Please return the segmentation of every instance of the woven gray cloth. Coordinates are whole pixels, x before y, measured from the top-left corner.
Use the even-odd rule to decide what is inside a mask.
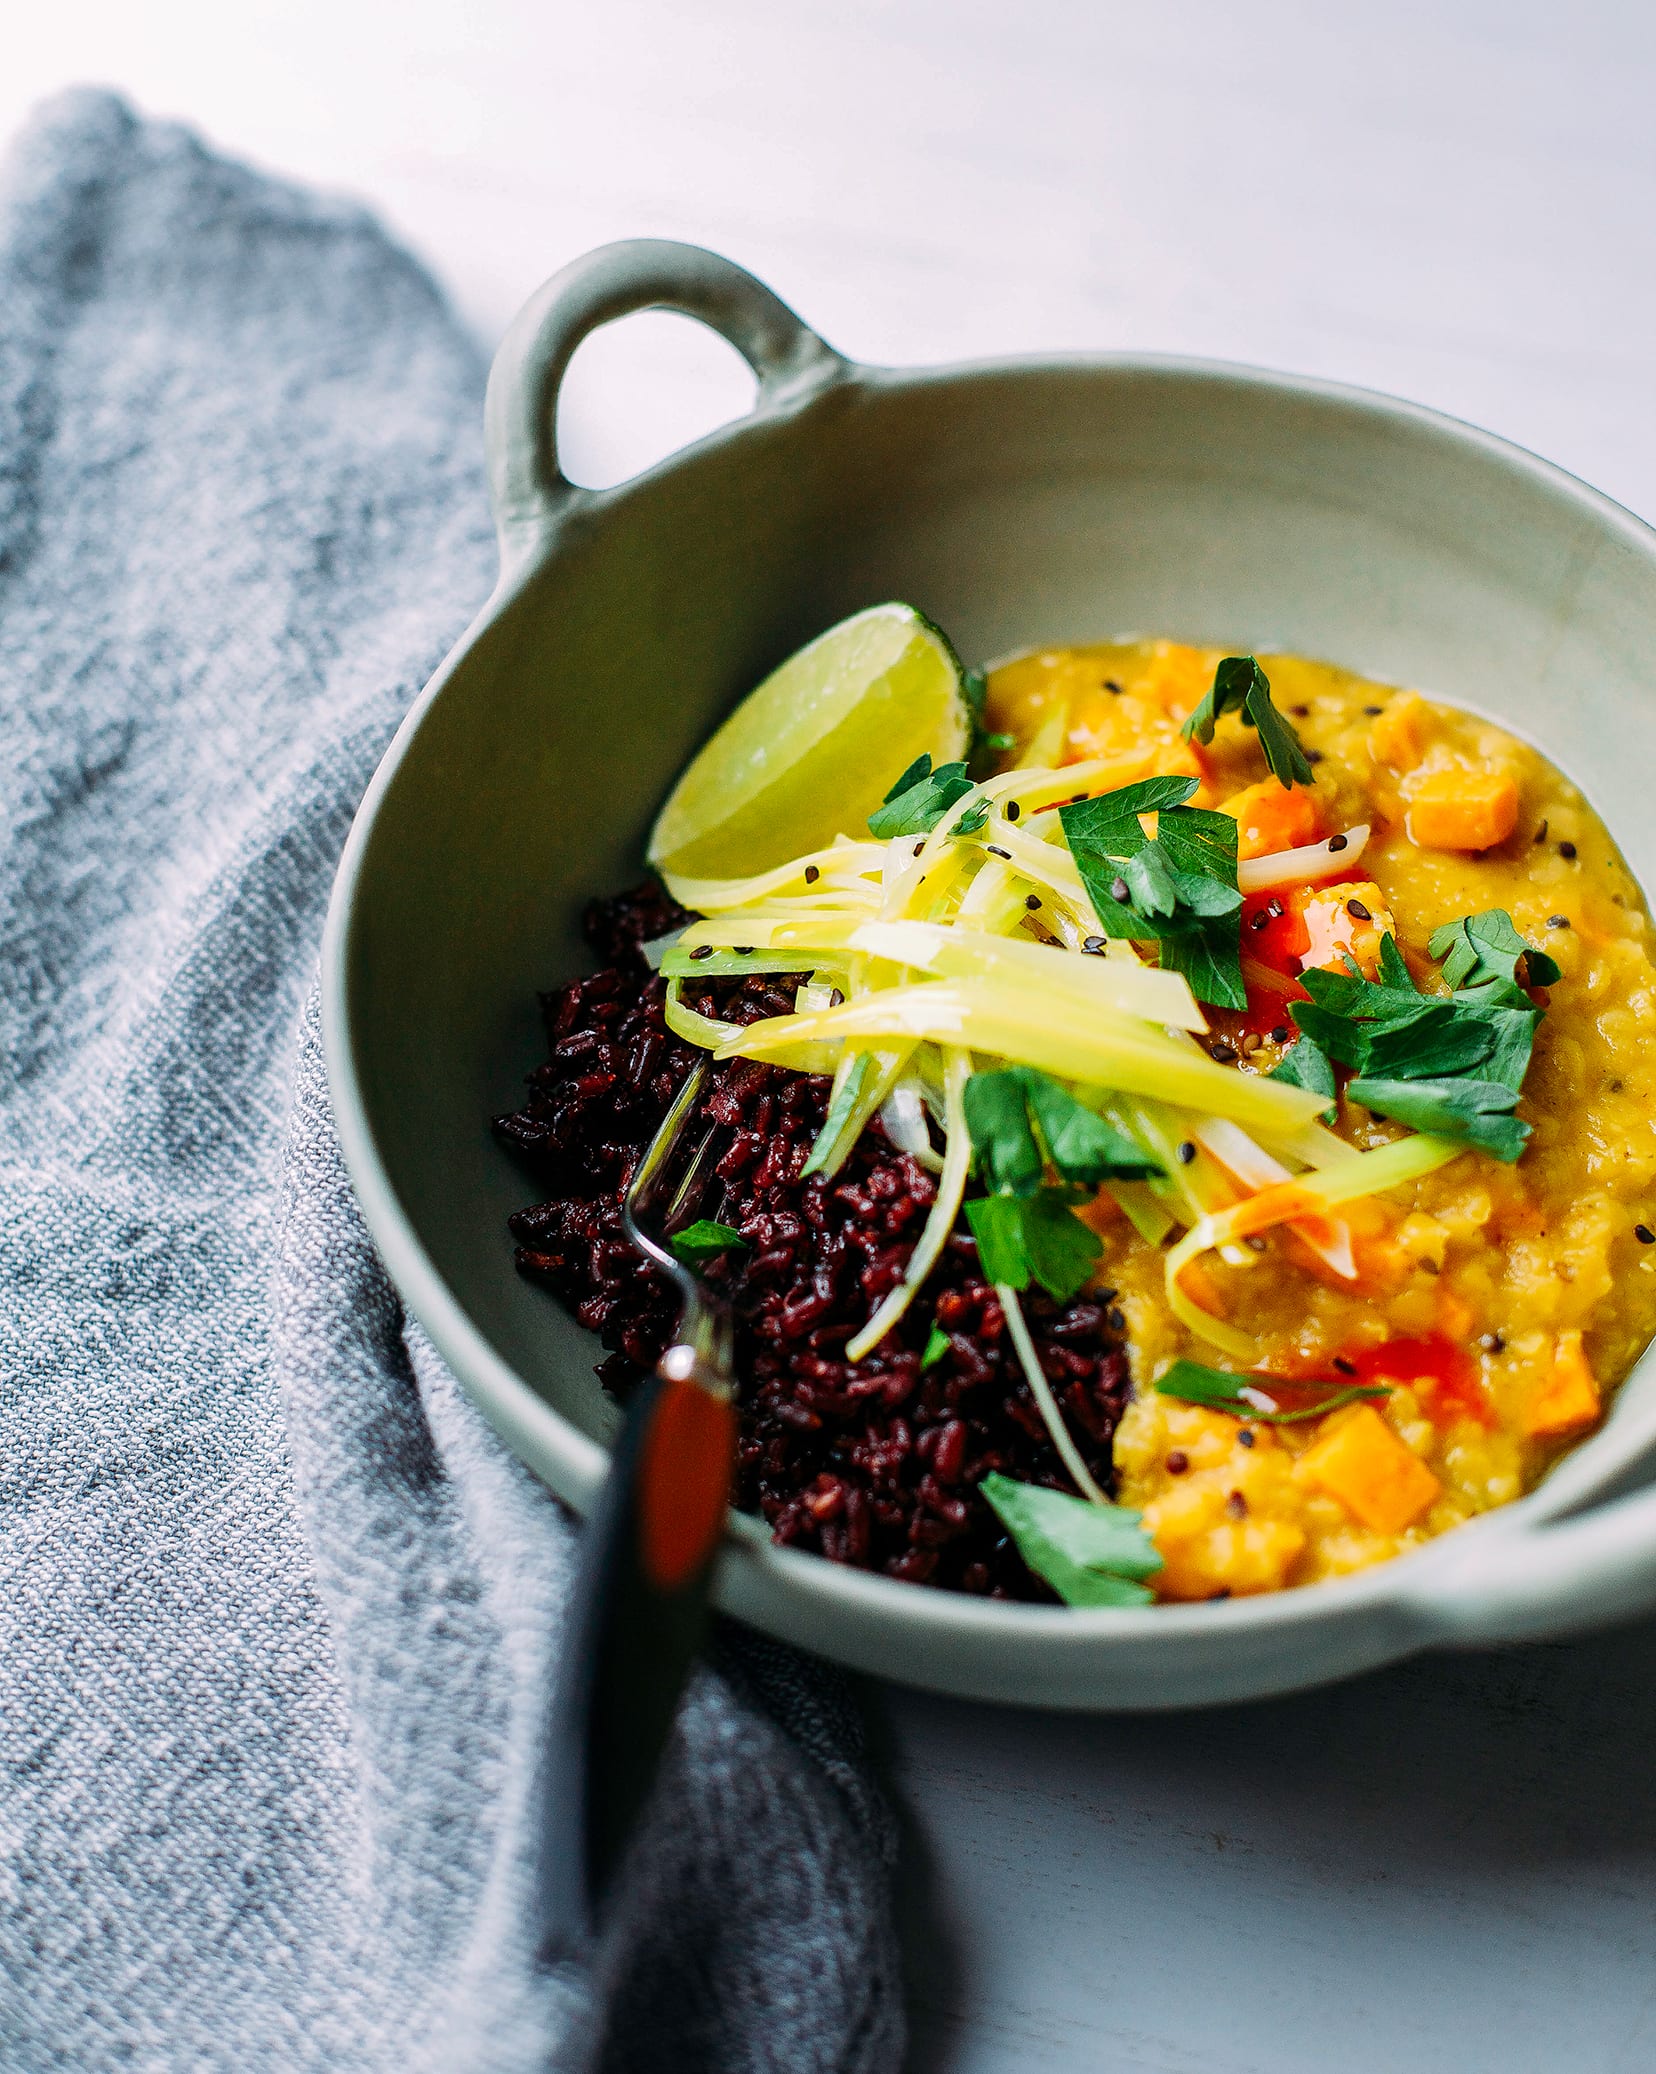
[[[309,994],[330,875],[357,800],[402,710],[488,590],[493,565],[480,470],[481,360],[429,282],[362,212],[260,179],[99,95],[47,109],[14,152],[0,189],[0,2056],[5,2068],[879,2070],[901,2058],[885,1832],[843,1692],[822,1670],[749,1638],[697,1686],[614,1922],[586,1966],[537,1971],[523,1924],[534,1840],[525,1819],[572,1549],[565,1516],[492,1437],[401,1310],[361,1227],[335,1147]]]

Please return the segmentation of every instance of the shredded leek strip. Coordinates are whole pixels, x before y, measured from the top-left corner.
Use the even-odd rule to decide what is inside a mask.
[[[847,1344],[844,1354],[848,1362],[860,1362],[901,1318],[938,1259],[957,1218],[964,1195],[972,1148],[965,1118],[964,1091],[972,1070],[968,1052],[951,1046],[943,1052],[946,1145],[943,1166],[932,1207],[900,1282],[884,1298],[860,1333]]]
[[[804,854],[766,872],[743,878],[693,878],[672,874],[662,874],[669,893],[681,906],[703,915],[733,907],[746,906],[794,885],[805,887],[805,871],[813,866],[820,875],[849,872],[860,875],[879,868],[886,846],[871,840],[842,839],[831,847]]]
[[[1159,1160],[1184,1212],[1179,1222],[1192,1225],[1203,1216],[1225,1208],[1235,1200],[1235,1193],[1204,1152],[1191,1161],[1180,1160],[1177,1148],[1188,1139],[1183,1117],[1169,1113],[1157,1100],[1123,1100],[1112,1106],[1126,1132]],[[1222,1255],[1231,1266],[1252,1268],[1257,1263],[1254,1254],[1242,1245],[1231,1245]]]
[[[929,1172],[941,1173],[943,1162],[932,1146],[924,1097],[917,1076],[911,1071],[900,1077],[881,1108],[880,1118],[888,1140],[900,1151],[908,1154]]]
[[[1175,1219],[1164,1210],[1149,1185],[1142,1182],[1122,1181],[1106,1184],[1106,1192],[1114,1199],[1141,1239],[1151,1247],[1159,1247],[1163,1240],[1175,1227]]]
[[[963,1046],[1043,1069],[1058,1077],[1150,1096],[1261,1128],[1290,1129],[1316,1113],[1325,1100],[1321,1095],[1221,1066],[1150,1026],[1092,1011],[1055,990],[1031,997],[981,979],[918,984],[867,997],[815,1016],[766,1018],[740,1030],[721,1047],[720,1055],[774,1058],[781,1049],[807,1041],[838,1041],[858,1037],[914,1037]]]
[[[1191,1138],[1206,1151],[1245,1189],[1255,1192],[1293,1179],[1293,1172],[1230,1121],[1214,1118],[1190,1117],[1187,1124]],[[1293,1220],[1290,1228],[1337,1276],[1355,1281],[1357,1274],[1350,1221],[1333,1213]]]
[[[668,978],[715,978],[800,972],[813,968],[842,969],[846,961],[842,956],[837,965],[831,947],[806,946],[800,949],[756,950],[744,955],[732,949],[722,949],[697,957],[691,951],[676,949],[666,953],[659,969]]]
[[[988,930],[993,915],[1002,896],[1013,881],[1007,865],[999,859],[986,858],[967,887],[954,916],[956,927]]]
[[[677,1035],[700,1048],[717,1052],[720,1047],[743,1034],[741,1026],[703,1016],[682,1002],[682,979],[674,978],[668,981],[663,1010],[664,1023]],[[833,1073],[842,1049],[838,1043],[805,1041],[795,1044],[782,1044],[767,1054],[772,1062],[805,1073]]]
[[[1358,824],[1337,838],[1240,861],[1238,868],[1238,887],[1244,894],[1272,889],[1277,886],[1302,884],[1348,872],[1361,856],[1371,835],[1370,824]],[[1338,851],[1330,849],[1330,841],[1338,839],[1341,846]]]
[[[869,1057],[872,1068],[856,1101],[848,1112],[832,1144],[824,1149],[824,1155],[813,1170],[829,1180],[838,1172],[872,1117],[881,1108],[913,1053],[915,1045],[911,1043],[897,1048],[860,1050],[857,1055]],[[847,1057],[851,1055],[852,1047],[846,1046]]]
[[[1108,1499],[1092,1477],[1070,1435],[1041,1366],[1016,1293],[1009,1285],[995,1284],[995,1289],[1024,1374],[1055,1448],[1082,1493],[1094,1504],[1106,1504]]]
[[[1265,1148],[1280,1158],[1320,1170],[1332,1170],[1364,1155],[1320,1122],[1314,1121],[1291,1133],[1260,1132]]]
[[[875,922],[863,923],[850,937],[849,946],[943,978],[992,978],[1060,985],[1104,1012],[1138,1017],[1159,1026],[1205,1031],[1208,1023],[1183,976],[1134,962],[1130,965],[1077,955],[1023,939],[1012,939],[915,922]]]
[[[1190,1330],[1245,1362],[1257,1359],[1259,1349],[1253,1338],[1195,1305],[1180,1289],[1179,1277],[1185,1267],[1202,1253],[1228,1241],[1253,1235],[1278,1224],[1324,1213],[1338,1204],[1381,1192],[1420,1178],[1460,1155],[1467,1147],[1427,1134],[1417,1134],[1361,1154],[1351,1162],[1267,1188],[1220,1213],[1202,1218],[1167,1254],[1164,1268],[1169,1305]]]
[[[679,953],[706,946],[722,950],[740,944],[759,950],[799,949],[804,955],[845,950],[856,930],[873,917],[868,911],[840,906],[815,913],[766,911],[729,913],[688,924],[677,947]]]

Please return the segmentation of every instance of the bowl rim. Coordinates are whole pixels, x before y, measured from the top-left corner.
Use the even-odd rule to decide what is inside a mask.
[[[490,595],[406,712],[363,794],[341,854],[323,930],[320,982],[322,1035],[330,1096],[344,1160],[372,1238],[403,1300],[468,1393],[531,1472],[550,1484],[540,1460],[558,1463],[557,1491],[584,1514],[608,1464],[608,1451],[562,1415],[492,1346],[447,1284],[402,1206],[369,1122],[353,1035],[350,952],[358,884],[379,813],[430,710],[484,633],[533,583],[557,552],[564,521],[577,515],[583,536],[601,515],[649,495],[665,480],[774,423],[810,410],[825,394],[856,387],[884,394],[992,380],[1153,376],[1318,403],[1433,434],[1567,502],[1656,566],[1656,528],[1586,481],[1515,442],[1455,416],[1378,389],[1217,358],[1153,352],[1105,351],[988,356],[908,367],[841,359],[833,376],[803,395],[758,405],[609,488],[575,487],[530,544],[501,524],[501,569]],[[732,1512],[724,1558],[760,1565],[796,1593],[971,1642],[1004,1642],[1014,1634],[1089,1652],[1104,1643],[1301,1629],[1383,1606],[1429,1625],[1435,1587],[1472,1552],[1493,1549],[1600,1497],[1600,1489],[1656,1443],[1656,1392],[1646,1411],[1617,1421],[1623,1380],[1608,1420],[1522,1497],[1361,1571],[1289,1590],[1218,1600],[1090,1609],[982,1599],[888,1577],[774,1543],[758,1517]]]

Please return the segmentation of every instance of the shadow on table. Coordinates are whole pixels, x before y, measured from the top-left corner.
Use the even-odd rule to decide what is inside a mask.
[[[984,1813],[1017,1827],[1007,1776],[1074,1808],[1077,1819],[1115,1820],[1146,1801],[1163,1802],[1172,1779],[1216,1849],[1257,1845],[1213,1831],[1214,1811],[1236,1803],[1238,1785],[1253,1779],[1267,1802],[1291,1793],[1295,1854],[1337,1865],[1340,1884],[1435,1885],[1479,1875],[1532,1881],[1580,1866],[1604,1875],[1656,1867],[1656,1796],[1644,1790],[1656,1741],[1656,1621],[1645,1621],[1572,1642],[1496,1651],[1430,1654],[1339,1685],[1275,1701],[1175,1714],[1098,1717],[1034,1713],[911,1696],[901,1700],[910,1765],[919,1749],[964,1777],[963,1751],[1017,1751],[1011,1774],[992,1762]],[[929,2005],[958,2005],[963,1984],[949,1932],[950,1908],[918,1823],[900,1806],[906,1847],[900,1902],[910,1973]],[[951,2057],[941,2033],[921,2027],[911,2074],[942,2074]],[[882,1723],[875,1737],[890,1776],[891,1732]]]

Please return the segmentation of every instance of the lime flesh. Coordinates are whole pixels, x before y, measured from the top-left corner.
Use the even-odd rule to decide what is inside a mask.
[[[889,603],[867,609],[835,625],[784,662],[743,700],[683,772],[652,830],[648,860],[664,873],[696,877],[735,877],[761,872],[832,841],[840,833],[865,837],[867,820],[900,774],[923,752],[939,764],[965,756],[970,729],[958,659],[942,634],[909,605]]]

